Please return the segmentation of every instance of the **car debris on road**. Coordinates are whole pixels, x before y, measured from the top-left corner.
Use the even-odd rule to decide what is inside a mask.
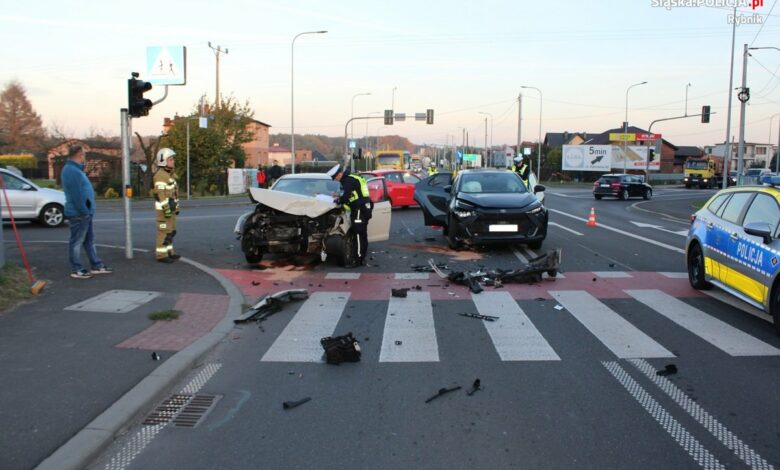
[[[267,294],[263,296],[248,310],[233,321],[236,324],[246,323],[251,321],[255,321],[259,323],[281,310],[281,304],[295,300],[304,300],[309,298],[309,292],[305,289],[290,289],[271,294]]]
[[[459,315],[466,317],[474,318],[489,321],[494,321],[500,318],[496,316],[478,314],[472,313],[459,313]]]
[[[435,399],[448,393],[459,390],[463,387],[460,386],[454,386],[456,387],[448,388],[444,387],[439,389],[437,393],[429,398],[425,400],[425,403],[429,403]]]
[[[320,342],[324,350],[325,359],[327,364],[333,364],[338,365],[343,362],[359,362],[362,354],[359,343],[350,332],[345,335],[333,337],[328,336],[321,339]]]
[[[479,293],[483,291],[482,284],[499,288],[508,282],[521,283],[534,283],[541,282],[544,273],[554,279],[559,271],[562,257],[562,249],[557,249],[530,260],[522,267],[510,270],[499,269],[468,271],[451,271],[447,274],[433,259],[429,259],[429,268],[443,279],[445,278],[452,282],[469,287],[472,293]]]
[[[305,398],[295,401],[287,401],[283,402],[283,409],[287,410],[290,409],[297,407],[311,400],[311,397],[305,397]]]

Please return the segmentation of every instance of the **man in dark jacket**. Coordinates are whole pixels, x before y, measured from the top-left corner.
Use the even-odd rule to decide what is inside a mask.
[[[332,179],[341,182],[342,194],[335,202],[345,207],[349,211],[352,229],[357,237],[355,261],[344,267],[355,267],[364,265],[365,258],[367,253],[368,243],[367,228],[369,220],[372,216],[373,203],[370,199],[366,181],[362,176],[352,173],[340,165],[337,165],[327,172]]]
[[[71,267],[71,277],[77,279],[87,279],[96,274],[109,274],[113,271],[103,263],[96,252],[93,229],[93,217],[95,213],[95,197],[92,185],[84,172],[85,154],[81,146],[75,145],[69,148],[68,159],[61,173],[61,179],[66,198],[64,213],[70,224],[69,259]],[[82,245],[90,261],[91,269],[87,271],[81,263],[81,251]]]
[[[283,169],[279,165],[277,160],[274,160],[272,166],[269,171],[267,176],[270,177],[270,181],[267,182],[269,187],[278,179],[282,177],[284,173]]]

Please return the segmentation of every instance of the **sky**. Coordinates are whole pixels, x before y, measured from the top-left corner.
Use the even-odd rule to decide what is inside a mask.
[[[299,32],[327,30],[327,34],[303,35],[295,43],[295,132],[343,136],[354,98],[354,112],[357,117],[390,109],[394,92],[395,111],[410,114],[435,109],[435,124],[408,121],[386,128],[381,119],[354,125],[354,136],[399,134],[418,144],[461,143],[465,127],[471,144],[484,145],[486,116],[489,143],[513,145],[517,140],[518,94],[522,93],[522,140],[536,141],[540,132],[600,132],[623,125],[628,86],[647,80],[628,93],[629,123],[646,129],[652,120],[684,115],[688,89],[688,114],[699,114],[702,105],[710,105],[714,114],[707,125],[697,117],[658,123],[651,129],[676,145],[707,145],[725,141],[731,50],[732,26],[727,19],[733,8],[713,6],[674,7],[668,4],[678,0],[635,0],[590,2],[569,0],[534,2],[515,0],[456,1],[248,0],[133,1],[129,2],[46,0],[19,2],[0,0],[0,87],[15,79],[23,84],[34,107],[48,128],[56,127],[74,136],[119,135],[119,109],[127,106],[126,80],[133,71],[146,75],[146,47],[182,45],[187,47],[187,85],[170,87],[167,99],[153,108],[149,116],[133,120],[133,130],[145,135],[159,135],[164,118],[190,113],[202,95],[213,101],[215,93],[215,57],[207,42],[229,50],[220,60],[220,92],[250,103],[257,119],[271,125],[271,132],[290,133],[291,40]],[[752,94],[746,110],[746,139],[757,142],[777,141],[780,112],[780,50],[752,50],[747,65],[747,84]],[[780,7],[774,8],[778,0],[756,0],[759,5],[737,7],[741,19],[760,18],[764,23],[737,26],[733,87],[741,86],[743,46],[780,47]],[[739,102],[734,94],[731,135],[739,136]],[[157,100],[163,94],[162,86],[146,94]]]

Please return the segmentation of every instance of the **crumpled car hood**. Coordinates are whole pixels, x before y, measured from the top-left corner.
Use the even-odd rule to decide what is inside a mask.
[[[335,203],[316,199],[311,197],[259,188],[250,188],[251,197],[256,201],[274,209],[291,215],[306,216],[312,218],[318,217],[338,207]]]

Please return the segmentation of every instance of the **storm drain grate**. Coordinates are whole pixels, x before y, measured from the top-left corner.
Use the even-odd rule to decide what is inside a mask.
[[[221,397],[217,395],[198,394],[193,396],[191,399],[172,420],[174,427],[181,427],[194,428],[209,414]]]
[[[173,417],[177,415],[182,408],[192,399],[193,395],[187,394],[174,394],[163,402],[148,415],[142,424],[147,425],[167,424]]]

